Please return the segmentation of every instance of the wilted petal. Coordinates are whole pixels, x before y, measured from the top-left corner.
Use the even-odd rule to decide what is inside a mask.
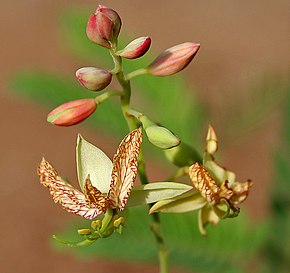
[[[88,207],[85,195],[71,186],[70,184],[65,181],[59,176],[57,174],[56,170],[43,158],[38,168],[38,174],[40,177],[40,181],[44,186],[49,188],[50,193],[52,196],[55,203],[60,203],[64,209],[71,213],[78,215],[87,219],[93,219],[103,212],[97,206],[92,204]]]
[[[110,190],[107,197],[109,201],[112,208],[118,208],[119,210],[123,210],[126,204],[134,183],[136,179],[137,171],[137,161],[142,141],[142,128],[140,128],[135,130],[130,133],[124,138],[120,144],[118,149],[114,157],[113,162],[112,178],[110,186]]]
[[[227,180],[229,183],[230,188],[233,182],[234,184],[236,177],[236,176],[234,172],[228,170],[224,167],[220,166],[217,162],[216,163],[214,157],[210,155],[207,156],[204,161],[204,166],[208,171],[213,178],[219,186],[225,181]]]
[[[101,211],[104,213],[106,212],[107,202],[105,197],[98,189],[93,186],[89,178],[89,176],[86,181],[84,189],[84,193],[86,198],[86,203],[88,207],[95,207],[95,206]]]
[[[247,197],[249,193],[249,191],[253,184],[253,182],[249,180],[249,181],[243,183],[237,182],[233,183],[231,187],[231,188],[233,191],[233,195],[229,201],[235,205],[238,205],[244,201]]]
[[[214,204],[219,203],[220,197],[219,195],[221,190],[220,189],[216,184],[212,177],[211,177],[209,173],[200,163],[196,162],[196,163],[192,165],[189,169],[189,175],[195,187],[201,194],[209,203]]]
[[[220,198],[224,198],[228,200],[234,195],[232,194],[234,194],[232,189],[230,188],[229,187],[227,179],[226,181],[224,181],[220,187],[220,195],[219,193]]]

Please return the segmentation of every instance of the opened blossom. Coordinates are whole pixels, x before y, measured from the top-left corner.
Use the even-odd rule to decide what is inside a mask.
[[[203,164],[196,162],[188,169],[189,176],[196,190],[171,199],[158,201],[150,210],[151,213],[158,211],[163,212],[184,212],[196,210],[199,210],[199,226],[200,232],[204,235],[206,235],[205,226],[208,224],[216,225],[220,219],[225,218],[234,217],[238,215],[239,211],[239,206],[247,197],[252,184],[253,183],[249,180],[243,183],[237,182],[235,173],[232,172],[221,166],[215,161],[214,154],[218,148],[216,135],[214,130],[210,125],[209,127],[206,142],[206,148],[204,153]]]
[[[112,162],[103,152],[89,143],[86,144],[85,150],[91,150],[96,158],[87,158],[80,153],[77,158],[79,182],[82,192],[75,188],[62,178],[58,174],[49,162],[43,159],[38,167],[38,173],[41,184],[48,188],[55,203],[60,203],[63,208],[67,211],[87,219],[92,219],[103,213],[106,213],[107,209],[122,211],[126,204],[137,176],[137,161],[142,141],[142,131],[140,127],[128,134],[121,142]],[[90,171],[81,167],[88,165],[86,161],[96,163]],[[79,136],[78,146],[82,146],[83,139]]]

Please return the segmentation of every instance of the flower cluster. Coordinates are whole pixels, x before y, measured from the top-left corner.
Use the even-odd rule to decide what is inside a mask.
[[[90,16],[86,29],[87,37],[94,43],[107,49],[113,57],[115,64],[118,63],[113,69],[109,70],[96,67],[82,67],[76,71],[76,77],[80,84],[87,89],[96,92],[100,92],[110,85],[113,75],[117,76],[121,72],[119,63],[121,58],[134,59],[141,57],[149,50],[151,43],[150,37],[144,36],[135,39],[122,49],[118,49],[118,37],[121,29],[122,23],[121,19],[117,12],[112,9],[99,5],[95,13]],[[144,74],[149,74],[157,76],[168,76],[177,73],[186,67],[191,61],[199,49],[199,44],[191,42],[187,42],[167,49],[163,52],[150,64],[146,68],[141,68],[128,74],[125,80],[129,80],[136,76]],[[107,92],[93,99],[82,99],[64,103],[49,113],[47,119],[51,123],[60,126],[70,126],[80,123],[94,113],[98,105],[111,96],[123,94],[113,92]]]
[[[42,185],[48,188],[55,203],[59,203],[67,211],[93,221],[90,229],[81,229],[77,232],[85,237],[84,241],[72,245],[82,245],[89,244],[100,238],[108,237],[115,231],[121,233],[125,220],[121,213],[126,206],[150,204],[150,213],[163,212],[172,212],[176,213],[199,210],[199,227],[202,234],[206,234],[205,227],[208,223],[217,224],[221,218],[236,217],[239,212],[239,205],[247,198],[252,181],[242,183],[235,181],[235,174],[218,165],[215,160],[214,154],[217,150],[217,138],[213,128],[209,126],[203,160],[198,154],[194,148],[184,143],[169,129],[151,120],[145,115],[131,108],[130,101],[131,91],[130,80],[137,76],[148,74],[155,76],[169,76],[183,70],[192,60],[198,51],[201,45],[191,42],[185,42],[167,49],[160,54],[147,66],[125,74],[122,65],[122,58],[133,59],[141,57],[149,50],[151,43],[150,37],[144,36],[135,39],[122,49],[118,49],[118,39],[122,24],[121,19],[117,12],[104,6],[100,5],[94,14],[90,16],[86,29],[87,37],[94,43],[107,49],[111,55],[115,66],[110,70],[94,67],[82,67],[76,71],[76,78],[83,87],[100,95],[93,98],[81,99],[64,103],[49,113],[47,119],[50,123],[61,126],[70,126],[80,123],[94,113],[98,105],[113,96],[120,96],[121,109],[131,132],[122,140],[112,162],[103,152],[80,136],[78,137],[76,153],[78,178],[81,190],[79,191],[61,177],[48,161],[43,158],[38,167],[38,174]],[[176,177],[160,182],[149,183],[145,170],[141,149],[143,131],[145,132],[150,143],[163,150],[170,162],[179,167],[178,176],[188,175],[192,182],[192,186],[174,181]],[[122,91],[105,91],[112,81],[114,75],[122,87]],[[160,241],[160,228],[152,228],[156,238]],[[134,185],[138,171],[142,186]]]

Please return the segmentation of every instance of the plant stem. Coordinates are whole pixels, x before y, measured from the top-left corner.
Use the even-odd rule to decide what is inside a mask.
[[[115,54],[115,48],[109,51],[115,63],[115,68],[113,69],[119,82],[123,89],[123,94],[121,97],[121,107],[123,115],[128,125],[130,131],[137,129],[138,125],[134,116],[129,113],[130,109],[131,89],[130,81],[125,76],[122,69],[122,59]],[[168,252],[166,249],[163,238],[161,233],[160,220],[158,213],[153,213],[152,218],[151,229],[154,235],[157,244],[159,260],[160,269],[160,273],[168,273]],[[142,147],[141,147],[138,159],[138,173],[142,184],[148,184],[149,181],[146,172],[145,163],[143,154]]]
[[[133,78],[137,76],[143,75],[148,73],[148,70],[146,68],[142,68],[131,72],[127,74],[126,78],[127,80],[131,80]]]
[[[120,96],[123,94],[119,91],[108,91],[96,97],[95,100],[96,104],[100,104],[101,103],[107,99],[113,96]]]

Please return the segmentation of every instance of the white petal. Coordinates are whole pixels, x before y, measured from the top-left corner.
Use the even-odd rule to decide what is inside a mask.
[[[111,180],[111,176],[113,165],[111,161],[104,152],[87,141],[79,134],[77,141],[76,153],[77,169],[79,183],[82,190],[83,190],[87,177],[89,176],[93,186],[95,187],[103,193],[108,193]]]
[[[198,193],[194,192],[196,193],[189,192],[171,199],[163,200],[159,201],[152,206],[149,212],[150,213],[158,212],[173,213],[182,213],[197,210],[201,208],[206,205],[207,201]]]
[[[182,183],[168,182],[153,182],[155,183],[150,183],[146,185],[141,185],[134,187],[129,198],[127,206],[133,206],[147,204],[156,202],[161,200],[166,199],[172,198],[182,194],[194,188],[190,186]]]

